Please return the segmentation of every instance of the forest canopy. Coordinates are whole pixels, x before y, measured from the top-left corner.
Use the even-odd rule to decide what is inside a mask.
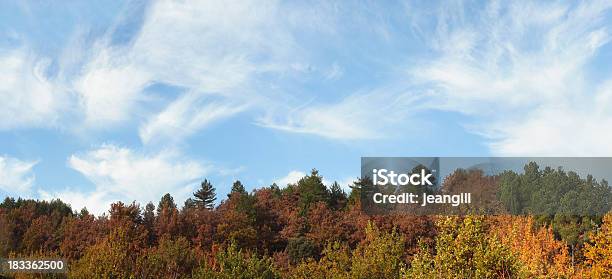
[[[181,205],[176,204],[171,194],[166,194],[157,202],[144,205],[118,202],[111,204],[107,215],[94,216],[85,209],[75,210],[60,200],[46,201],[6,198],[0,205],[0,258],[65,258],[69,267],[66,274],[48,274],[48,278],[430,278],[589,278],[603,278],[612,276],[612,214],[595,214],[610,204],[610,187],[606,181],[597,181],[590,176],[581,178],[574,172],[548,168],[541,169],[534,162],[525,166],[523,174],[507,171],[493,178],[475,170],[457,170],[443,180],[446,188],[460,183],[469,183],[478,189],[492,181],[498,182],[499,190],[486,194],[496,195],[502,203],[496,205],[513,214],[487,216],[476,214],[446,216],[438,215],[415,216],[408,214],[369,215],[362,210],[360,195],[364,181],[357,181],[348,194],[338,182],[326,187],[317,169],[294,183],[281,188],[275,184],[248,192],[242,182],[236,181],[227,197],[215,205],[217,197],[212,182],[204,179],[194,196]],[[585,203],[588,209],[580,214],[563,214],[579,203]],[[22,274],[4,274],[9,277],[21,278]]]

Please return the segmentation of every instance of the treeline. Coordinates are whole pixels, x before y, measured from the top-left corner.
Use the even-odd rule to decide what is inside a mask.
[[[216,206],[215,188],[206,179],[192,197],[179,207],[170,194],[164,195],[157,204],[149,203],[145,205],[113,203],[107,215],[95,216],[83,209],[78,213],[59,200],[49,202],[7,198],[0,205],[0,258],[64,258],[68,260],[68,273],[47,275],[19,274],[5,275],[17,278],[310,278],[608,278],[612,275],[612,214],[593,216],[571,222],[555,223],[555,215],[549,216],[417,216],[402,214],[369,216],[361,210],[358,182],[350,193],[345,193],[337,182],[326,188],[318,171],[314,170],[296,183],[283,188],[273,185],[248,192],[238,180],[234,183],[230,194]],[[480,186],[492,179],[477,171],[458,171],[445,179],[445,183],[469,183]]]

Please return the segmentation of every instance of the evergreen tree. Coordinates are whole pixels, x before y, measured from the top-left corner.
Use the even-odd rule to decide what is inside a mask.
[[[149,202],[145,207],[145,209],[143,215],[143,223],[147,231],[148,235],[148,244],[150,244],[154,243],[155,239],[154,227],[155,225],[155,207],[153,203]]]
[[[310,205],[320,201],[327,203],[329,203],[330,194],[328,190],[322,181],[323,179],[319,174],[317,170],[313,169],[311,172],[311,174],[300,179],[297,184],[297,189],[300,196],[300,201],[302,209],[302,212],[306,212]]]
[[[157,212],[158,216],[164,209],[173,209],[177,208],[173,198],[169,193],[166,193],[161,199],[158,205]]]
[[[196,201],[192,198],[188,198],[184,203],[183,210],[187,209],[194,208],[197,206]]]
[[[347,195],[337,182],[335,182],[331,185],[330,190],[330,199],[329,206],[334,209],[340,209],[344,207],[346,205],[347,201]]]
[[[243,194],[247,194],[247,193],[244,186],[243,185],[239,180],[237,180],[233,183],[230,194],[228,194],[228,198],[231,197],[232,194],[236,193]]]
[[[216,196],[215,189],[210,182],[206,179],[201,183],[201,188],[199,189],[194,193],[196,205],[202,208],[206,208],[211,209],[213,208],[214,202],[216,200]]]

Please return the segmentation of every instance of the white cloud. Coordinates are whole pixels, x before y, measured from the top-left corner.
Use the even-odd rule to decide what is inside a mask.
[[[86,66],[82,74],[75,82],[74,87],[79,97],[80,102],[79,104],[83,111],[85,124],[92,127],[103,127],[109,124],[113,124],[120,123],[129,119],[132,115],[133,106],[143,97],[139,96],[146,85],[151,82],[149,74],[133,64],[129,59],[121,55],[119,50],[114,50],[111,48],[100,48],[93,58]]]
[[[144,144],[171,139],[179,141],[215,123],[249,109],[261,111],[265,115],[255,120],[260,126],[296,133],[311,134],[335,140],[379,139],[392,136],[393,128],[412,128],[415,124],[411,118],[415,112],[432,109],[460,112],[481,120],[472,126],[474,131],[489,137],[491,150],[497,154],[534,154],[583,155],[610,151],[606,145],[593,140],[610,138],[608,130],[589,128],[590,137],[579,137],[572,148],[547,145],[553,135],[565,139],[575,138],[572,133],[583,128],[570,129],[562,123],[608,123],[610,111],[592,111],[600,99],[602,83],[590,76],[592,62],[611,39],[609,28],[610,1],[591,1],[574,4],[562,2],[489,2],[483,7],[465,7],[461,1],[426,9],[408,9],[413,31],[422,37],[429,48],[412,58],[412,53],[388,53],[379,57],[398,57],[396,65],[372,64],[387,74],[400,67],[409,68],[409,78],[404,75],[380,90],[365,90],[341,97],[337,94],[317,99],[289,85],[317,69],[317,76],[333,80],[345,75],[341,64],[316,63],[338,44],[342,47],[358,41],[342,40],[354,30],[343,28],[345,18],[368,31],[363,36],[385,37],[385,44],[406,43],[403,39],[392,40],[401,29],[393,29],[389,18],[378,5],[370,5],[362,10],[317,2],[297,10],[298,4],[291,5],[274,1],[246,1],[231,3],[212,1],[157,1],[147,7],[143,22],[128,43],[113,45],[112,30],[90,46],[84,42],[74,49],[69,46],[58,62],[58,74],[52,78],[47,75],[49,61],[31,53],[26,47],[0,52],[0,76],[0,129],[57,125],[75,126],[75,122],[83,121],[85,126],[101,128],[130,121],[137,122],[139,135]],[[164,104],[148,104],[154,98],[144,89],[153,84],[163,84],[178,88],[176,96],[163,96]],[[311,45],[298,40],[313,37],[335,41],[320,49],[308,49]],[[527,136],[539,131],[547,131],[527,144]],[[315,100],[303,106],[294,104],[305,99]],[[367,58],[359,57],[364,65],[370,65]],[[401,65],[407,57],[412,65]],[[83,117],[61,117],[66,113]],[[605,72],[603,79],[612,79]]]
[[[290,132],[312,134],[332,139],[347,140],[376,139],[392,137],[395,129],[407,129],[408,124],[407,117],[427,108],[427,104],[423,102],[425,95],[421,94],[408,93],[396,88],[385,88],[365,93],[355,93],[334,104],[323,104],[311,105],[285,110],[280,113],[280,118],[273,113],[261,118],[256,122],[261,126]]]
[[[301,171],[293,170],[294,171],[290,171],[285,177],[279,178],[273,181],[280,187],[284,187],[288,185],[289,184],[293,184],[297,183],[300,179],[307,175],[306,174],[306,173]]]
[[[330,180],[329,180],[324,177],[323,180],[323,184],[329,187],[335,182],[337,182],[342,189],[346,194],[350,194],[351,190],[350,186],[354,186],[354,184],[357,180],[359,180],[354,177],[346,177],[342,179]]]
[[[59,112],[64,108],[65,96],[61,92],[57,90],[53,82],[47,79],[44,73],[49,63],[46,59],[38,58],[33,55],[25,48],[21,48],[8,51],[0,49],[0,75],[3,79],[0,83],[0,130],[30,127],[47,127],[56,123]]]
[[[35,180],[35,176],[32,168],[39,162],[35,161],[24,161],[14,158],[6,156],[0,156],[0,190],[17,195],[25,195],[29,194]]]
[[[232,104],[227,104],[224,102],[206,101],[195,94],[187,93],[174,101],[160,113],[147,121],[140,129],[139,134],[142,142],[147,143],[154,141],[161,142],[170,142],[182,139],[192,134],[213,122],[229,117],[246,109],[246,105]]]
[[[307,173],[302,171],[296,170],[292,170],[285,176],[274,180],[273,183],[276,183],[280,187],[284,187],[290,184],[295,184],[302,178],[308,175]],[[354,185],[354,183],[357,179],[353,177],[347,177],[343,179],[330,180],[325,177],[323,177],[322,183],[328,187],[330,187],[336,181],[346,193],[349,194],[351,190],[349,186]]]
[[[85,39],[89,32],[79,32],[58,62],[63,92],[73,93],[64,110],[70,113],[72,123],[68,126],[79,131],[82,127],[102,129],[127,122],[139,123],[139,134],[143,143],[150,143],[152,138],[172,138],[178,141],[199,131],[215,121],[230,117],[248,108],[269,112],[271,107],[284,106],[292,90],[259,79],[263,76],[277,76],[284,80],[298,78],[293,74],[306,75],[311,71],[295,73],[295,65],[307,65],[307,69],[314,69],[307,60],[306,50],[295,40],[294,35],[299,32],[336,32],[332,25],[337,24],[337,7],[323,3],[299,9],[274,1],[242,1],[234,3],[221,3],[213,1],[182,2],[170,1],[157,1],[147,7],[143,22],[129,42],[117,45],[112,41],[113,29],[92,44]],[[164,84],[179,88],[177,95],[160,98],[151,95],[144,89],[153,84]],[[298,131],[336,137],[329,132],[347,121],[343,120],[336,124],[331,123],[320,131],[305,127],[293,127],[287,131]],[[343,74],[343,69],[335,62],[329,70],[322,73],[325,78],[336,79]],[[364,138],[363,132],[348,127],[349,137]],[[159,103],[150,105],[151,101],[160,99],[168,102],[160,107]],[[327,123],[332,115],[313,120]],[[268,124],[272,127],[289,126]],[[298,119],[298,123],[311,119]],[[126,19],[119,15],[118,21]]]
[[[437,30],[433,40],[427,41],[437,53],[433,58],[412,67],[411,75],[416,83],[428,85],[432,90],[438,109],[456,111],[474,116],[480,121],[471,128],[490,139],[490,146],[493,153],[503,155],[564,155],[599,156],[612,153],[612,149],[608,143],[612,135],[605,127],[611,123],[612,112],[608,109],[593,109],[601,106],[599,100],[610,94],[596,88],[602,87],[589,76],[589,70],[602,47],[610,41],[610,35],[603,19],[612,5],[609,1],[580,2],[577,6],[562,2],[549,3],[531,2],[492,2],[482,11],[476,12],[459,7],[443,7],[435,18],[440,18],[433,29]],[[612,76],[608,75],[604,79],[612,80]]]
[[[99,148],[89,151],[85,154],[73,155],[68,159],[69,166],[79,172],[94,184],[96,188],[95,193],[102,197],[107,196],[128,202],[135,200],[142,204],[159,199],[164,193],[171,193],[178,202],[187,198],[191,193],[198,181],[209,171],[209,167],[183,157],[171,152],[164,152],[153,154],[145,154],[128,149],[111,145],[104,145]]]
[[[612,80],[608,82],[595,92],[596,99],[587,101],[582,103],[560,104],[556,106],[543,106],[530,112],[526,121],[519,117],[509,119],[492,125],[490,134],[500,139],[492,143],[492,148],[500,154],[519,156],[533,155],[548,156],[604,156],[612,154],[612,146],[608,143],[612,142],[612,134],[603,127],[612,127]]]
[[[49,200],[58,199],[70,205],[72,209],[78,211],[86,207],[89,212],[98,216],[106,213],[107,215],[111,204],[121,199],[114,198],[106,192],[101,190],[89,192],[84,192],[72,190],[68,188],[66,190],[49,192],[42,190],[37,191],[41,200]],[[130,200],[125,202],[131,202]]]
[[[234,3],[223,3],[212,1],[185,2],[167,1],[157,1],[148,8],[142,26],[131,42],[124,46],[113,46],[107,38],[100,39],[95,46],[92,57],[75,84],[89,126],[113,124],[128,120],[132,117],[145,118],[138,131],[143,143],[149,143],[152,138],[161,137],[165,139],[169,136],[178,141],[198,131],[214,121],[230,117],[261,100],[263,90],[254,95],[258,83],[253,83],[254,76],[267,71],[282,69],[281,61],[291,56],[288,49],[294,47],[291,37],[282,23],[277,20],[277,2],[245,1]],[[180,88],[183,92],[158,111],[147,111],[146,106],[138,106],[150,99],[143,90],[148,85],[157,83],[166,84]]]

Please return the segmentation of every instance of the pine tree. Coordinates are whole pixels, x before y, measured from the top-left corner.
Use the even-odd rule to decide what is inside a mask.
[[[244,186],[243,185],[239,180],[237,180],[233,183],[230,194],[228,194],[228,198],[231,197],[232,194],[236,193],[243,194],[247,194],[247,193]]]
[[[159,216],[164,209],[169,210],[176,209],[177,207],[172,196],[168,193],[166,193],[161,199],[158,205],[157,209],[157,213]]]
[[[191,198],[187,198],[184,203],[183,210],[189,209],[191,208],[195,208],[197,205],[195,200]]]
[[[341,187],[337,182],[335,182],[331,185],[330,190],[330,197],[329,204],[331,208],[336,209],[340,209],[344,207],[346,205],[347,201],[347,196],[346,194]]]
[[[211,209],[213,208],[213,204],[216,199],[215,189],[210,182],[206,179],[201,183],[201,188],[199,189],[193,194],[195,198],[195,201],[198,207]]]
[[[323,178],[319,174],[316,169],[312,169],[311,174],[304,177],[299,180],[297,184],[297,190],[300,196],[300,202],[303,214],[307,211],[311,204],[322,201],[322,202],[329,203],[330,195],[329,191],[323,183]]]

